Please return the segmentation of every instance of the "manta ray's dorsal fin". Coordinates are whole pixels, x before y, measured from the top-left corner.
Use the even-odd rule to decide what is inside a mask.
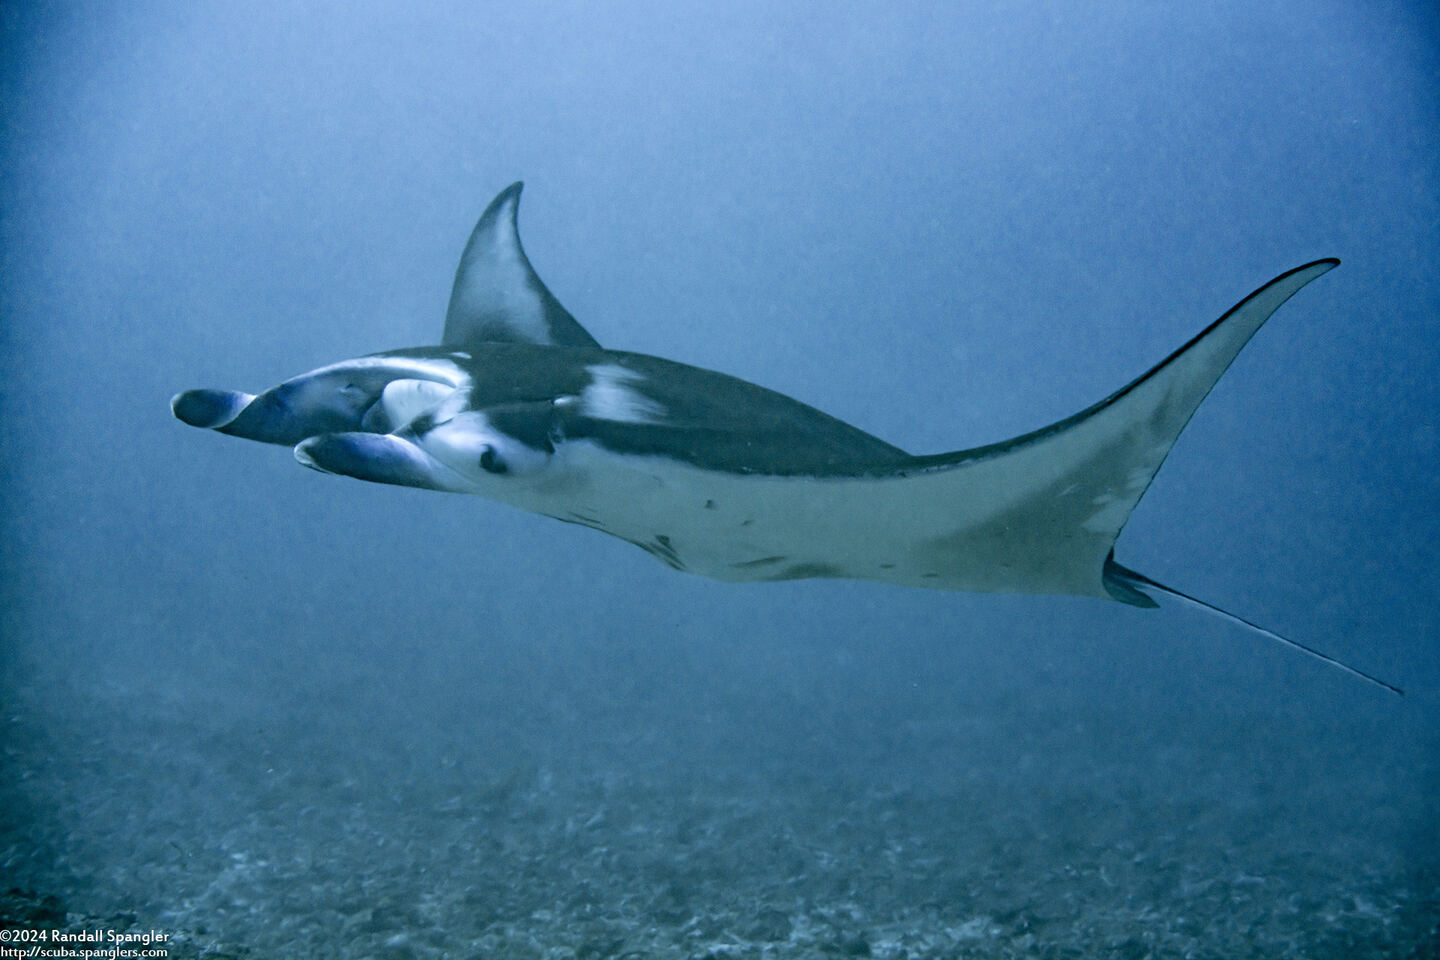
[[[458,265],[447,312],[442,344],[460,349],[482,342],[520,342],[545,345],[599,348],[599,344],[554,297],[534,271],[520,243],[517,221],[518,205],[523,183],[517,181],[497,195],[478,220]]]

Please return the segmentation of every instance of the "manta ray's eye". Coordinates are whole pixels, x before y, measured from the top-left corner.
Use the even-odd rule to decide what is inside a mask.
[[[496,474],[505,474],[508,469],[506,464],[492,446],[486,446],[479,459],[480,467],[488,472]]]

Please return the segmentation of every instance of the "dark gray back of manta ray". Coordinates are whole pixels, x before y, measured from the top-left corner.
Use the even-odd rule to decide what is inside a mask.
[[[1021,488],[1040,475],[1054,475],[1055,496],[1034,498],[1031,509],[1048,511],[1056,531],[1079,525],[1099,534],[1108,549],[1191,416],[1239,351],[1276,309],[1303,286],[1339,263],[1325,259],[1285,273],[1250,295],[1151,371],[1092,407],[1040,430],[994,445],[916,458],[872,435],[787,396],[726,375],[654,357],[617,351],[538,348],[524,344],[477,345],[472,406],[481,407],[582,393],[590,381],[586,366],[613,363],[638,375],[625,384],[661,412],[644,423],[586,416],[583,403],[555,410],[555,428],[568,439],[591,439],[614,452],[666,456],[708,469],[738,474],[828,477],[892,477],[985,464],[986,471],[1014,472],[1014,487]],[[1085,515],[1093,510],[1089,498],[1067,507],[1062,491],[1074,489],[1115,502],[1115,524],[1100,531]]]
[[[471,372],[470,407],[487,410],[498,427],[535,447],[552,439],[591,440],[614,453],[663,456],[706,469],[735,474],[786,476],[862,476],[880,471],[891,473],[913,461],[907,453],[859,429],[789,397],[732,376],[647,355],[597,349],[541,347],[522,343],[471,344],[472,360],[459,362]],[[592,367],[622,368],[635,374],[624,386],[647,401],[656,414],[643,422],[589,416],[584,401],[553,407],[547,402],[558,397],[580,397],[592,382]]]

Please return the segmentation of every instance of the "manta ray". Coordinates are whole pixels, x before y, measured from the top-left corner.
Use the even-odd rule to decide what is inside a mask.
[[[1073,416],[1011,439],[957,452],[914,455],[795,399],[731,376],[644,354],[604,348],[561,304],[536,274],[519,240],[518,216],[521,182],[496,195],[476,224],[458,265],[439,345],[392,350],[322,366],[259,394],[203,389],[176,394],[171,411],[186,424],[256,441],[292,446],[298,462],[317,471],[380,483],[478,495],[627,540],[675,569],[725,581],[850,578],[932,589],[1090,596],[1151,608],[1160,594],[1202,607],[1396,692],[1388,683],[1122,566],[1113,556],[1117,537],[1198,405],[1253,334],[1290,296],[1339,264],[1333,257],[1298,266],[1261,287],[1143,376]]]

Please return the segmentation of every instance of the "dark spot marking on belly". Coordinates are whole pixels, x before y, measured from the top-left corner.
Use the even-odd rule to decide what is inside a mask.
[[[671,544],[667,535],[656,535],[654,541],[631,540],[627,538],[623,538],[672,568],[679,571],[685,571],[686,567]]]
[[[707,499],[704,504],[704,509],[711,510],[716,509],[716,505],[714,499]]]
[[[776,581],[815,578],[843,578],[847,576],[844,570],[834,564],[811,562],[795,563],[767,579]]]
[[[656,534],[654,538],[654,551],[655,555],[677,570],[685,569],[668,535]]]
[[[922,578],[928,579],[932,579],[939,578],[939,573],[935,572],[929,572],[922,574]]]
[[[895,568],[896,564],[892,563],[880,563],[879,568],[885,570],[891,570]]]
[[[746,561],[734,563],[731,566],[736,569],[751,569],[783,562],[789,559],[786,555],[774,555]]]
[[[746,519],[740,524],[742,527],[751,525],[754,522],[752,517],[752,519]]]

